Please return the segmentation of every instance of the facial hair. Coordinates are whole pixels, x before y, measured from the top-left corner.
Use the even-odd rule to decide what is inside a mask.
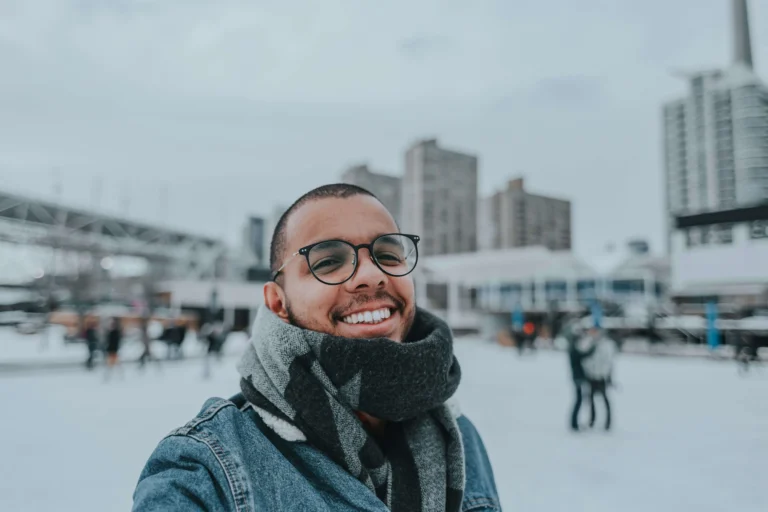
[[[285,308],[289,323],[300,328],[317,332],[325,332],[318,323],[311,320],[304,319],[297,315],[291,306],[290,300],[286,296],[285,301]],[[397,300],[396,303],[400,309],[405,327],[402,335],[403,341],[406,340],[415,320],[416,308],[414,304],[409,310],[403,305],[402,301]],[[359,299],[355,302],[362,303],[372,300],[370,299],[360,301]],[[391,297],[388,293],[386,297]]]

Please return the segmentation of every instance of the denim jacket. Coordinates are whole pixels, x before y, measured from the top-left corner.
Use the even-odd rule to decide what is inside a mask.
[[[386,506],[362,483],[308,443],[278,436],[239,395],[230,401],[218,398],[209,399],[197,417],[162,440],[149,459],[141,474],[134,495],[134,511],[204,510],[261,511],[387,511]],[[462,512],[497,511],[501,510],[491,467],[482,441],[470,420],[462,416],[457,419],[463,438],[466,464],[466,481]]]

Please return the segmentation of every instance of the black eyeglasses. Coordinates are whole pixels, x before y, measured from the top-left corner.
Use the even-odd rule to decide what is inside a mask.
[[[272,274],[273,282],[294,256],[301,254],[305,256],[310,271],[317,280],[328,285],[339,285],[351,279],[357,270],[359,260],[358,255],[360,248],[368,249],[371,259],[382,272],[393,277],[401,277],[413,272],[418,260],[418,250],[417,245],[420,239],[418,236],[398,233],[380,235],[369,244],[354,245],[344,240],[330,240],[318,242],[301,248],[290,256],[277,271]]]

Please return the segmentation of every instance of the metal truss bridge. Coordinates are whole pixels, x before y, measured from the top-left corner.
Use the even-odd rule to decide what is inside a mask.
[[[222,241],[215,239],[162,228],[134,221],[87,211],[49,202],[0,191],[0,241],[21,244],[50,247],[66,251],[91,253],[99,255],[117,255],[141,257],[156,265],[165,265],[175,278],[204,279],[221,277],[225,271],[226,257],[226,247]]]

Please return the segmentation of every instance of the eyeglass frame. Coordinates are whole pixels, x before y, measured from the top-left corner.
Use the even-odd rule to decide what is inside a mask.
[[[377,236],[371,243],[355,245],[346,240],[336,239],[323,240],[310,244],[299,249],[288,257],[280,268],[273,272],[270,281],[275,282],[279,275],[293,258],[298,255],[304,255],[310,272],[318,281],[329,286],[338,286],[352,279],[358,270],[359,264],[359,250],[363,248],[368,249],[369,256],[378,269],[387,275],[393,277],[403,277],[412,273],[418,263],[419,255],[418,244],[420,237],[416,235],[401,233],[387,233]],[[320,279],[313,271],[309,258],[310,252],[315,246],[330,242],[341,242],[353,248],[355,255],[355,262],[354,269],[350,275],[345,280],[338,283],[328,283]],[[372,250],[373,245],[380,239],[384,237],[393,235],[404,236],[410,239],[414,244],[416,255],[416,260],[413,266],[407,273],[400,275],[394,275],[383,269],[374,256]]]

